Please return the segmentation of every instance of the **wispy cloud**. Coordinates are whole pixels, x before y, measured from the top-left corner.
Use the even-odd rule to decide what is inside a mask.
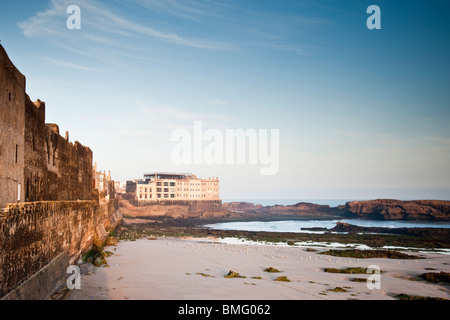
[[[223,121],[229,120],[229,117],[224,115],[216,110],[203,112],[201,111],[193,111],[187,108],[181,108],[173,106],[157,104],[145,102],[139,99],[135,99],[135,103],[137,107],[137,111],[139,115],[139,118],[146,119],[151,118],[159,120],[153,125],[171,129],[182,126],[192,126],[194,121],[205,121],[215,126],[223,125]]]
[[[330,21],[319,16],[303,16],[268,12],[263,10],[256,4],[239,6],[239,3],[216,0],[205,1],[191,0],[141,0],[123,1],[119,0],[113,3],[100,2],[96,0],[52,0],[46,10],[38,12],[26,20],[17,24],[25,36],[45,38],[53,42],[66,43],[69,33],[71,39],[77,36],[78,42],[82,41],[88,44],[121,47],[127,48],[130,42],[137,41],[147,44],[146,39],[191,48],[214,51],[233,51],[250,47],[269,50],[284,51],[304,55],[308,54],[306,50],[308,44],[298,40],[298,34],[330,23]],[[66,28],[67,7],[74,4],[80,6],[82,17],[82,31],[75,33]],[[165,20],[163,28],[157,21],[136,19],[129,15],[130,10],[136,10],[136,6],[143,12],[160,15],[164,21],[164,15],[178,18]],[[170,24],[181,19],[194,21],[193,27],[181,29],[179,24]]]
[[[133,0],[131,1],[147,9],[171,15],[180,18],[192,20],[198,22],[203,21],[201,20],[206,17],[221,18],[225,18],[220,14],[220,10],[228,6],[228,5],[219,1],[176,0],[167,0],[163,1],[157,0]]]
[[[83,71],[96,72],[107,72],[109,71],[94,68],[88,67],[78,64],[69,61],[59,60],[47,57],[43,57],[43,59],[47,61],[58,65],[61,66],[74,69]]]
[[[111,33],[118,34],[124,36],[142,36],[180,45],[185,46],[202,49],[217,50],[226,50],[230,49],[230,45],[214,41],[199,39],[187,38],[171,32],[162,32],[151,26],[146,24],[140,24],[110,10],[105,4],[94,1],[79,0],[75,1],[67,0],[52,0],[48,9],[42,12],[39,12],[25,21],[17,23],[25,36],[29,37],[62,36],[68,32],[65,28],[65,23],[68,16],[66,12],[68,6],[74,4],[78,5],[81,9],[82,15],[82,29],[85,25],[91,30],[98,32]],[[96,35],[90,35],[91,40],[106,43],[112,40]]]

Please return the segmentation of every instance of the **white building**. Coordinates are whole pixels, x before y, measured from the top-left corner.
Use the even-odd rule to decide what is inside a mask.
[[[192,174],[168,173],[149,173],[144,175],[144,179],[137,182],[136,191],[136,199],[139,201],[149,201],[147,202],[158,201],[172,200],[181,201],[205,201],[220,200],[219,193],[219,182],[218,178],[200,179]]]

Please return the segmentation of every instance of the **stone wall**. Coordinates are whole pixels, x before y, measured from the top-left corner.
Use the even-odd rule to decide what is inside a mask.
[[[168,216],[176,218],[185,218],[194,217],[199,218],[204,217],[221,216],[223,215],[222,202],[221,200],[197,201],[165,200],[167,201],[147,201],[149,202],[133,200],[123,200],[121,209],[124,214],[129,216],[138,217],[161,216]],[[125,206],[127,202],[133,206]]]
[[[58,124],[45,124],[45,103],[39,100],[33,103],[26,93],[26,79],[12,63],[3,47],[0,44],[0,298],[27,281],[26,287],[31,288],[37,284],[30,279],[39,279],[38,282],[50,278],[45,276],[52,267],[42,270],[58,257],[67,255],[68,261],[73,264],[94,245],[101,246],[107,236],[107,232],[116,226],[120,218],[116,215],[118,203],[114,196],[114,187],[107,190],[112,194],[103,195],[93,188],[92,151],[78,142],[70,143],[68,131],[63,138],[59,133]],[[13,297],[23,297],[24,292],[19,291]],[[26,296],[41,296],[38,291]],[[41,270],[40,276],[35,275]]]
[[[24,193],[23,189],[24,173],[24,141],[25,119],[25,89],[26,79],[15,67],[8,57],[3,47],[0,44],[0,209],[7,203],[11,203],[23,200]]]
[[[25,202],[40,201],[79,200],[90,200],[92,192],[92,163],[93,153],[89,148],[82,145],[77,141],[73,143],[69,142],[68,132],[63,138],[59,133],[59,127],[55,124],[45,124],[45,103],[39,100],[34,104],[28,98],[26,102],[25,125],[25,145],[24,176]]]
[[[69,142],[68,132],[62,137],[56,124],[45,124],[45,103],[39,100],[33,103],[26,93],[26,79],[12,63],[3,47],[0,45],[0,96],[0,209],[9,203],[40,201],[77,200],[90,200],[92,191],[92,164],[93,154],[91,150],[77,142],[73,143]]]
[[[107,202],[91,201],[75,201],[39,202],[15,204],[9,204],[5,213],[0,216],[0,297],[4,296],[44,267],[63,252],[67,253],[70,264],[75,264],[82,255],[92,248],[95,240],[102,236],[96,233],[100,226],[102,230],[109,231],[115,227],[120,217],[116,216],[117,203],[114,199]]]

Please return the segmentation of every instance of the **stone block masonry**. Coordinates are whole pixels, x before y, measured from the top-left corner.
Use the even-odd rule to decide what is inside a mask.
[[[58,124],[45,124],[45,103],[39,100],[32,102],[26,92],[26,79],[12,63],[3,47],[0,44],[0,88],[4,89],[0,93],[0,209],[9,203],[18,203],[38,201],[90,200],[92,196],[92,186],[93,182],[92,165],[93,153],[88,147],[84,146],[77,141],[71,144],[67,131],[64,138],[60,135]]]
[[[63,252],[54,259],[51,262],[28,279],[21,285],[5,296],[2,300],[30,300],[49,299],[54,293],[56,288],[60,290],[64,288],[68,277],[67,270],[69,265],[67,253]]]
[[[26,79],[12,63],[3,47],[0,44],[0,299],[8,295],[12,299],[47,299],[55,283],[60,282],[62,277],[51,275],[56,269],[60,275],[65,263],[75,264],[80,257],[94,246],[101,246],[111,229],[115,227],[120,219],[116,214],[118,207],[113,188],[108,188],[100,194],[97,189],[93,189],[93,153],[89,147],[84,146],[78,142],[70,143],[68,131],[64,137],[60,135],[58,124],[45,124],[45,103],[39,100],[32,102],[26,92]]]
[[[24,159],[24,141],[25,119],[25,98],[26,100],[25,87],[26,79],[13,65],[2,46],[0,44],[0,208],[9,202],[23,201]]]
[[[185,201],[181,200],[151,201],[146,202],[144,201],[130,200],[129,202],[133,205],[139,208],[140,216],[170,216],[176,218],[197,218],[219,216],[223,215],[222,201],[220,200]]]
[[[89,148],[82,145],[77,141],[70,143],[67,135],[63,138],[59,133],[59,127],[55,124],[45,124],[45,103],[39,100],[33,104],[27,97],[26,106],[25,121],[24,184],[24,193],[25,202],[40,201],[75,200],[91,200],[92,188],[92,163],[93,153]]]
[[[99,226],[104,230],[109,231],[115,227],[120,217],[116,216],[116,210],[115,199],[108,202],[86,201],[75,201],[39,202],[15,204],[8,205],[0,220],[0,297],[4,296],[28,279],[62,253],[67,252],[69,264],[76,264],[77,260],[93,246],[95,240],[99,236],[95,233]]]

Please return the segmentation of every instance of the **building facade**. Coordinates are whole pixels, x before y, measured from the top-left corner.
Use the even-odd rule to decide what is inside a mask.
[[[219,190],[219,179],[217,178],[201,179],[192,174],[166,173],[149,173],[144,175],[144,179],[137,181],[136,188],[136,201],[141,202],[177,201],[220,201]]]
[[[105,199],[105,201],[109,201],[111,198],[115,198],[116,191],[115,189],[116,183],[112,179],[111,175],[111,171],[105,172],[107,171],[101,171],[97,170],[97,164],[96,161],[92,171],[93,178],[93,182],[92,187],[98,190],[100,199]]]

